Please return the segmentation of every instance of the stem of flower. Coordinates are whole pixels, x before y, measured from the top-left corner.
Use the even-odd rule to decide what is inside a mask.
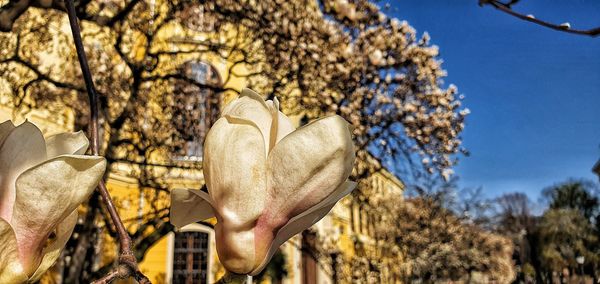
[[[149,279],[139,271],[138,264],[131,247],[131,239],[121,219],[109,193],[102,179],[97,188],[100,194],[113,223],[117,231],[120,247],[119,264],[115,269],[97,281],[97,283],[109,283],[115,279],[133,277],[140,283],[150,283]],[[99,109],[99,99],[95,88],[82,41],[80,29],[73,0],[65,0],[70,25],[81,69],[89,99],[90,111],[89,135],[91,136],[91,149],[93,155],[99,155],[99,121],[98,117]]]
[[[252,283],[252,278],[251,276],[235,274],[228,271],[226,271],[226,273],[214,284],[241,284]]]

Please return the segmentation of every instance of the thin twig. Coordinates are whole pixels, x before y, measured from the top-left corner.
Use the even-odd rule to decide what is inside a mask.
[[[117,231],[120,247],[120,251],[118,260],[119,266],[97,281],[96,283],[109,283],[115,279],[133,277],[140,283],[151,283],[139,270],[137,261],[131,248],[131,239],[123,223],[103,181],[100,182],[97,188],[100,194],[113,223]],[[82,40],[73,0],[65,0],[69,20],[78,57],[90,103],[90,115],[89,134],[91,137],[91,147],[93,155],[99,155],[99,137],[98,118],[99,98],[94,86],[91,73],[88,64]]]
[[[556,24],[541,20],[532,15],[525,15],[517,12],[512,9],[510,5],[507,5],[499,1],[495,0],[479,0],[479,6],[490,5],[499,10],[503,12],[523,20],[527,21],[546,27],[556,30],[568,33],[583,35],[594,37],[600,35],[600,27],[590,29],[586,30],[572,29],[568,23],[560,24]]]

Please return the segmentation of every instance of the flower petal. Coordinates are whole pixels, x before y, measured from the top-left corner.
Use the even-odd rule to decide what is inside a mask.
[[[290,133],[291,133],[296,129],[290,119],[282,113],[279,109],[279,101],[275,97],[273,101],[266,101],[271,107],[271,114],[273,118],[270,132],[269,151],[282,139]]]
[[[12,131],[15,127],[11,120],[8,120],[0,124],[0,148],[4,140]]]
[[[15,180],[22,172],[31,167],[42,162],[46,159],[46,149],[44,139],[40,130],[30,122],[26,121],[12,130],[4,140],[0,149],[0,217],[11,223],[13,206],[15,199]]]
[[[341,184],[346,181],[352,170],[355,157],[351,135],[346,121],[339,116],[330,116],[316,121],[298,129],[285,137],[275,146],[269,155],[267,162],[267,179],[269,195],[268,216],[285,216],[289,219],[320,202],[333,192]]]
[[[0,219],[0,283],[5,283],[9,284],[16,283],[23,283],[27,280],[27,276],[18,258],[17,243],[14,231],[8,222],[1,218]]]
[[[249,274],[253,276],[261,272],[270,260],[279,247],[293,236],[308,228],[326,216],[339,200],[351,192],[356,186],[356,182],[346,181],[341,185],[331,194],[322,201],[307,210],[301,214],[293,218],[285,225],[280,229],[279,229],[266,254],[260,265]]]
[[[264,208],[266,193],[266,176],[264,146],[264,142],[259,130],[249,122],[228,117],[219,119],[210,130],[205,141],[205,151],[203,163],[203,168],[206,184],[218,217],[230,222],[234,222],[240,225],[256,220]]]
[[[210,130],[205,141],[203,167],[204,175],[209,194],[212,200],[218,222],[215,228],[217,243],[217,249],[221,262],[229,270],[237,273],[250,272],[253,266],[254,252],[254,243],[253,226],[264,210],[266,197],[266,159],[264,139],[259,130],[251,121],[227,116],[218,120]]]
[[[89,142],[83,131],[79,131],[74,133],[62,133],[47,137],[46,142],[47,158],[50,159],[62,155],[84,155],[89,145]]]
[[[269,138],[272,120],[270,109],[262,97],[258,94],[250,89],[244,88],[241,93],[239,98],[233,101],[225,107],[222,113],[221,117],[234,117],[238,119],[250,121],[257,126],[264,139],[265,155],[268,153],[270,139]]]
[[[171,195],[170,222],[177,227],[180,228],[186,225],[214,217],[215,215],[213,209],[212,201],[208,193],[199,190],[183,189],[172,189]]]
[[[53,266],[60,255],[64,247],[71,236],[78,219],[78,213],[76,209],[63,221],[57,226],[56,231],[56,237],[49,245],[44,248],[43,253],[43,257],[41,263],[33,274],[29,279],[29,282],[35,282],[39,280],[47,270]]]
[[[19,249],[19,257],[25,269],[29,273],[34,272],[41,260],[41,253],[49,235],[56,227],[58,223],[62,221],[87,199],[97,185],[106,168],[106,162],[104,158],[98,156],[64,155],[47,161],[39,165],[29,169],[19,176],[16,182],[16,197],[12,223],[16,233]]]

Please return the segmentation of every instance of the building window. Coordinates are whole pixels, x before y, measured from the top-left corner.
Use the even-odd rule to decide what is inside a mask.
[[[208,226],[196,223],[194,223],[183,227],[175,232],[169,233],[167,237],[168,246],[167,247],[167,254],[165,283],[177,284],[181,283],[185,284],[192,283],[213,283],[212,267],[213,263],[214,244],[215,242],[213,229]]]
[[[177,83],[174,90],[175,106],[173,113],[172,121],[180,136],[184,141],[180,150],[173,158],[175,161],[194,161],[201,160],[203,151],[203,145],[205,137],[213,123],[219,118],[221,99],[221,94],[215,91],[215,87],[220,87],[222,83],[219,73],[214,66],[202,61],[196,62],[187,62],[182,66],[180,71],[188,78],[192,80],[197,84],[190,83],[189,81],[182,81]]]
[[[208,275],[208,234],[203,232],[182,232],[175,234],[173,264],[173,283],[190,284],[200,284],[207,283]]]

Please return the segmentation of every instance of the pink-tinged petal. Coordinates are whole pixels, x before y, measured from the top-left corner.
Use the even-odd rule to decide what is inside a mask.
[[[27,276],[18,258],[17,243],[14,231],[8,222],[0,218],[0,283],[13,284],[27,282]]]
[[[265,255],[260,264],[249,274],[253,276],[260,273],[268,263],[279,247],[293,236],[308,228],[326,216],[339,200],[350,193],[356,186],[356,182],[346,181],[340,186],[330,195],[320,202],[299,215],[293,218],[279,230],[265,250],[257,251],[257,255]]]
[[[221,117],[233,117],[238,119],[250,121],[257,126],[265,141],[264,145],[265,149],[264,154],[268,153],[270,129],[271,129],[272,117],[269,107],[261,96],[252,90],[246,88],[241,91],[240,97],[236,99],[226,106],[223,111]]]
[[[38,281],[48,269],[52,267],[56,262],[68,240],[69,240],[71,236],[78,219],[78,214],[77,210],[76,210],[69,214],[65,220],[59,223],[55,231],[55,236],[48,244],[44,249],[42,253],[43,255],[41,263],[33,274],[29,279],[29,282],[33,283]]]
[[[257,127],[250,121],[227,116],[218,120],[210,130],[205,141],[203,167],[204,175],[209,194],[212,200],[218,222],[216,228],[217,250],[221,261],[228,270],[239,273],[244,270],[251,271],[254,259],[254,239],[252,231],[254,224],[264,210],[266,195],[266,157],[263,137]]]
[[[47,158],[50,159],[62,155],[84,155],[89,145],[89,142],[83,131],[79,131],[74,133],[62,133],[47,137],[46,140]]]
[[[12,224],[12,215],[15,198],[15,180],[22,172],[31,167],[42,162],[46,159],[46,146],[41,131],[34,125],[27,121],[12,130],[4,140],[0,148],[0,217]]]
[[[278,143],[269,154],[267,162],[267,186],[269,194],[268,200],[269,204],[266,215],[279,218],[282,216],[287,217],[286,221],[322,201],[344,182],[346,181],[352,170],[355,158],[353,143],[347,122],[339,116],[330,116],[311,123],[289,134]]]
[[[208,193],[199,190],[185,189],[173,189],[171,193],[170,222],[177,227],[180,228],[186,225],[211,218],[215,216],[211,198]]]
[[[15,127],[12,121],[8,120],[0,124],[0,148],[6,138],[12,131]]]
[[[33,273],[42,259],[42,251],[51,232],[55,230],[57,225],[64,220],[81,204],[88,199],[103,175],[106,167],[106,161],[102,156],[63,155],[47,161],[24,172],[16,180],[16,196],[12,223],[16,234],[19,250],[19,258],[27,273]]]

